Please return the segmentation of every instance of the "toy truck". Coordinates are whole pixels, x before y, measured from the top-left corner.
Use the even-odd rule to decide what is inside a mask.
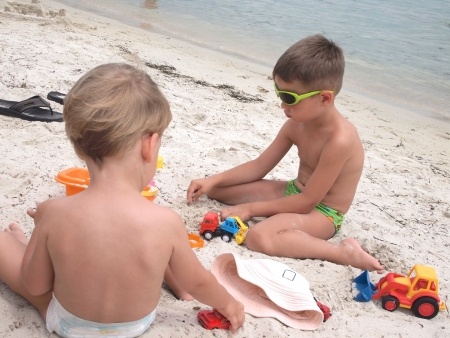
[[[200,310],[197,316],[198,322],[205,328],[209,330],[218,329],[229,329],[231,325],[229,321],[219,312],[217,310],[213,309],[214,310]]]
[[[372,296],[372,300],[376,300],[381,298],[383,309],[391,312],[397,309],[399,306],[404,308],[411,309],[416,316],[421,318],[430,319],[434,318],[440,310],[446,309],[445,303],[440,301],[439,295],[438,280],[436,273],[433,267],[415,264],[406,276],[391,272],[379,280],[376,286],[375,292]]]
[[[237,217],[228,217],[221,223],[220,223],[218,214],[214,212],[209,212],[205,215],[200,227],[200,233],[206,240],[210,240],[215,237],[221,237],[223,241],[230,242],[234,236],[236,241],[240,245],[245,239],[245,235],[248,229],[248,227]]]

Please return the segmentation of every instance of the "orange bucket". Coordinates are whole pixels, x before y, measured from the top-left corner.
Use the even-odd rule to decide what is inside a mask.
[[[90,183],[90,179],[88,170],[84,168],[80,168],[74,167],[59,172],[55,179],[56,181],[65,185],[66,187],[66,196],[70,196],[78,193],[86,189]],[[151,201],[155,199],[158,193],[158,188],[149,185],[145,187],[141,194],[142,196]]]
[[[58,173],[58,174],[55,178],[56,181],[65,185],[66,187],[66,196],[70,196],[78,193],[86,189],[90,183],[90,179],[88,170],[83,168],[69,168]]]

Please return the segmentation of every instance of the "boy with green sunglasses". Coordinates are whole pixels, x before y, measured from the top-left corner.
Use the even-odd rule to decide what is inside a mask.
[[[221,218],[237,216],[244,220],[259,217],[267,217],[249,229],[245,242],[249,249],[273,256],[320,259],[365,270],[382,272],[383,268],[377,259],[365,252],[354,238],[343,239],[338,245],[328,242],[339,230],[354,198],[363,168],[364,158],[363,147],[356,128],[336,109],[334,100],[342,86],[345,64],[342,49],[320,34],[302,39],[289,48],[278,60],[273,70],[276,94],[281,100],[281,107],[288,118],[273,141],[259,157],[229,170],[206,178],[192,180],[187,192],[187,203],[196,202],[204,194],[230,206],[221,210]],[[296,145],[300,159],[297,177],[289,181],[271,180],[264,178],[281,160],[292,147]]]

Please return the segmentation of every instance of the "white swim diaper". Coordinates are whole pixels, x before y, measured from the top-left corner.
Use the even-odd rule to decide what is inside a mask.
[[[47,329],[50,333],[55,332],[61,337],[74,338],[105,337],[128,338],[138,337],[144,333],[149,327],[155,318],[156,310],[145,317],[139,320],[131,322],[106,324],[94,322],[82,319],[75,316],[63,308],[54,295],[53,296],[47,311],[46,324]]]

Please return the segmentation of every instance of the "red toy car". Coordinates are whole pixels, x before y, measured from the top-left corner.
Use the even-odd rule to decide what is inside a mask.
[[[326,322],[332,315],[330,308],[324,304],[316,300],[318,299],[314,298],[320,310],[323,312],[324,316],[323,322]]]
[[[198,312],[197,318],[199,322],[204,328],[209,330],[216,329],[229,329],[231,324],[230,323],[221,313],[214,309],[212,310],[202,310]]]

